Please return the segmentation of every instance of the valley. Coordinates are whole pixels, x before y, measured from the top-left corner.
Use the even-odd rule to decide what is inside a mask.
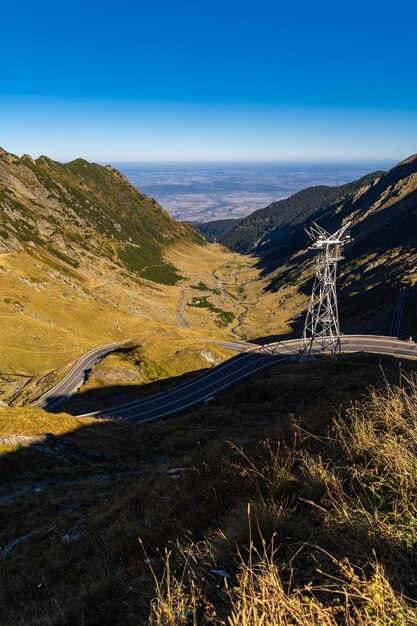
[[[227,234],[234,244],[208,243],[194,228],[175,222],[155,201],[138,191],[116,170],[79,160],[64,165],[44,157],[34,160],[0,151],[1,254],[0,259],[0,354],[2,362],[0,424],[0,499],[1,623],[7,626],[59,626],[63,624],[176,626],[192,618],[197,625],[242,626],[245,610],[267,596],[269,626],[284,616],[287,623],[367,626],[371,623],[412,624],[415,616],[415,438],[417,350],[416,288],[417,157],[411,157],[386,173],[377,172],[341,188],[321,188],[265,209]],[[352,238],[343,251],[338,284],[342,331],[342,354],[330,356],[319,349],[306,358],[296,359],[316,267],[304,230],[315,220],[332,232],[352,220]]]
[[[144,383],[190,371],[221,362],[228,354],[221,346],[204,343],[212,339],[243,339],[260,335],[262,329],[250,320],[245,326],[246,314],[254,297],[250,287],[260,277],[252,258],[235,255],[221,246],[206,244],[194,230],[176,223],[150,199],[136,191],[124,178],[111,169],[78,161],[65,167],[43,156],[35,162],[29,157],[19,158],[2,150],[0,157],[3,227],[0,262],[2,297],[0,301],[0,354],[2,365],[0,376],[1,400],[21,404],[35,398],[62,378],[77,358],[96,346],[123,340],[134,350],[141,368],[108,356],[90,376],[87,387],[100,386],[110,380],[114,383]],[[113,202],[126,208],[113,223],[103,212],[103,186]],[[158,239],[150,246],[160,227],[165,242],[162,250]],[[131,219],[129,235],[122,235],[127,221]],[[270,326],[280,330],[274,319]],[[146,241],[146,256],[142,253]]]

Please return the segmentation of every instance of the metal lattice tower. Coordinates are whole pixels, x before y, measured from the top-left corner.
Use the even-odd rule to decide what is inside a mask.
[[[316,266],[316,274],[305,323],[299,356],[310,356],[313,347],[334,354],[341,354],[340,333],[336,287],[337,265],[342,258],[340,249],[351,240],[348,230],[350,223],[348,223],[332,235],[314,222],[306,231],[312,242],[308,248],[317,251]]]

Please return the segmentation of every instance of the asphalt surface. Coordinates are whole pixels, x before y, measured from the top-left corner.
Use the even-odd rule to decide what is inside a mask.
[[[83,382],[87,371],[106,356],[112,352],[126,345],[126,341],[103,345],[93,349],[81,357],[67,375],[56,385],[31,404],[31,406],[44,408],[48,410],[52,409],[75,393]]]
[[[399,295],[397,299],[390,330],[390,335],[394,337],[399,337],[400,334],[401,322],[403,312],[405,303],[410,293],[410,289],[404,289]]]
[[[124,341],[105,345],[96,348],[90,351],[81,357],[67,375],[56,385],[31,404],[31,406],[43,408],[47,410],[51,410],[56,408],[60,404],[76,393],[84,381],[87,373],[92,367],[109,354],[125,346],[128,342]],[[253,345],[245,342],[241,342],[210,340],[205,340],[204,343],[212,343],[219,346],[236,353],[241,353],[245,351]],[[196,338],[196,341],[203,341]]]
[[[146,422],[184,411],[191,407],[214,401],[216,396],[230,386],[264,369],[283,361],[297,357],[300,339],[295,339],[281,342],[276,342],[260,346],[243,342],[211,341],[216,344],[240,354],[209,370],[172,390],[133,402],[113,407],[98,407],[97,411],[87,414],[92,417],[114,416],[129,420]],[[52,410],[75,393],[84,380],[87,371],[108,354],[124,346],[127,342],[120,342],[98,347],[81,358],[63,380],[31,405]],[[346,353],[361,352],[392,355],[408,358],[417,358],[417,344],[391,337],[364,335],[341,336],[342,351]],[[313,345],[313,351],[317,353],[321,352],[321,347]]]
[[[189,328],[190,325],[184,319],[182,315],[183,308],[185,299],[185,291],[181,289],[180,303],[179,301],[177,312],[177,317],[179,324],[185,328]]]
[[[92,413],[81,415],[85,417],[97,417],[112,416],[128,420],[133,420],[141,422],[148,422],[187,410],[189,408],[214,401],[216,396],[228,387],[256,373],[280,362],[296,358],[301,340],[297,339],[254,347],[170,391],[165,392],[134,402],[110,408],[103,407]],[[341,341],[343,353],[365,352],[369,353],[393,355],[408,358],[417,358],[417,343],[398,340],[394,337],[351,335],[353,336],[342,336]],[[317,353],[321,352],[321,346],[313,346],[313,351]]]

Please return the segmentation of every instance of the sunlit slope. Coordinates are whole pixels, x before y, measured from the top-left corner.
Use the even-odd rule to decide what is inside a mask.
[[[202,241],[196,231],[173,220],[156,201],[139,192],[123,175],[109,165],[105,167],[79,159],[66,164],[61,164],[43,156],[35,161],[29,156],[19,157],[0,150],[0,194],[2,247],[6,250],[17,250],[26,244],[38,247],[74,267],[80,267],[95,255],[113,262],[123,269],[134,271],[143,277],[162,283],[173,284],[179,278],[176,269],[162,259],[162,251],[168,245],[180,240]]]
[[[20,158],[1,150],[0,155],[0,357],[2,365],[0,373],[0,397],[7,397],[32,377],[41,377],[58,368],[57,377],[78,357],[93,347],[115,341],[134,339],[148,368],[162,372],[166,358],[164,345],[169,345],[173,363],[167,371],[180,373],[212,364],[205,361],[205,353],[194,349],[194,338],[217,339],[234,337],[233,323],[245,309],[238,294],[227,300],[219,297],[217,271],[221,267],[221,280],[227,281],[234,268],[235,255],[222,247],[207,245],[194,229],[177,223],[152,199],[140,193],[118,171],[79,160],[63,165],[42,156],[34,162],[28,155]],[[208,307],[194,307],[192,298],[201,295],[207,300]],[[206,288],[205,293],[193,288],[203,281]],[[181,314],[186,322],[182,325],[179,320],[181,297],[183,301]],[[216,351],[215,361],[226,356]],[[147,379],[139,371],[138,379]]]

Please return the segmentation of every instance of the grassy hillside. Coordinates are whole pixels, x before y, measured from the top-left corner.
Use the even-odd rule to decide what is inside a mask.
[[[210,339],[229,337],[236,318],[245,310],[237,283],[233,281],[234,296],[222,295],[216,271],[220,268],[221,281],[227,281],[230,274],[236,275],[235,255],[220,246],[209,246],[195,229],[175,222],[154,200],[142,194],[111,166],[104,167],[79,159],[63,165],[43,156],[35,161],[26,155],[21,158],[0,150],[0,357],[2,364],[0,375],[0,400],[10,399],[16,391],[24,390],[16,401],[25,401],[44,390],[65,373],[72,362],[93,347],[114,341],[131,340],[140,352],[140,363],[136,368],[136,379],[145,382],[160,376],[183,374],[188,369],[198,369],[205,364],[205,347],[200,345],[200,354],[193,338]],[[196,295],[206,297],[209,307],[201,308],[187,306]],[[178,311],[183,293],[184,299],[182,310],[186,325],[181,325]],[[132,375],[127,364],[125,372],[120,368],[120,382]],[[204,282],[206,293],[191,288]],[[225,357],[225,353],[215,352],[213,362]],[[166,363],[168,354],[172,356],[168,367]]]
[[[29,409],[0,409],[0,548],[0,622],[5,626],[51,626],[65,623],[92,626],[122,626],[147,623],[160,626],[185,624],[245,626],[300,625],[385,625],[408,626],[415,623],[417,591],[416,530],[416,385],[403,379],[400,390],[398,362],[394,359],[358,355],[336,360],[322,358],[311,364],[283,363],[219,397],[216,405],[159,423],[145,425],[105,420],[86,420]],[[411,377],[417,367],[413,362],[403,363],[402,374]]]
[[[157,282],[171,284],[179,279],[174,267],[163,260],[162,253],[164,247],[178,240],[199,241],[198,233],[186,226],[176,222],[152,199],[142,194],[121,174],[110,166],[105,167],[79,159],[63,165],[44,156],[34,161],[30,156],[17,157],[0,149],[0,199],[3,246],[6,251],[19,249],[23,244],[36,246],[72,267],[80,267],[88,254],[106,258],[118,265]]]

